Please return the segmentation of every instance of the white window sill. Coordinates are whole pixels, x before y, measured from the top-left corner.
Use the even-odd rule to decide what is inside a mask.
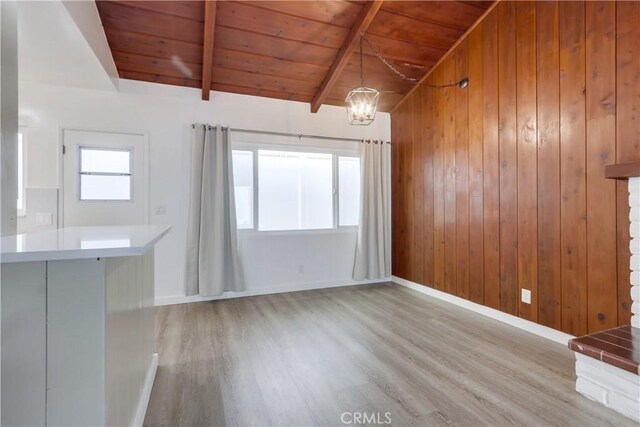
[[[293,230],[276,230],[270,231],[250,229],[238,229],[238,237],[264,237],[285,236],[308,235],[320,235],[343,234],[357,234],[358,228],[357,226],[346,226],[342,227],[329,229]]]

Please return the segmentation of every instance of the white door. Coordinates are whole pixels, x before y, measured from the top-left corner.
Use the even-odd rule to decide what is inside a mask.
[[[146,144],[144,135],[90,131],[63,130],[63,226],[136,225],[148,223],[147,204]]]

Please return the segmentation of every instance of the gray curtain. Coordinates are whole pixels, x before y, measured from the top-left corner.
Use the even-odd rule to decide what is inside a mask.
[[[187,238],[186,271],[186,295],[216,296],[226,291],[241,291],[245,289],[237,248],[237,237],[231,142],[228,130],[218,126],[213,126],[197,124],[192,126],[190,199]]]
[[[361,179],[360,218],[353,274],[353,278],[357,280],[367,279],[371,280],[388,278],[391,274],[391,229],[390,184],[390,144],[382,141],[363,141],[361,149]]]

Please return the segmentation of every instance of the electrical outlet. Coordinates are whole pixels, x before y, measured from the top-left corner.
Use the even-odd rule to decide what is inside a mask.
[[[304,266],[303,264],[299,264],[298,267],[298,272],[299,274],[303,274],[304,272]]]
[[[531,304],[531,290],[522,288],[524,289],[521,289],[521,300],[522,302],[527,304]]]
[[[162,205],[159,205],[155,207],[155,215],[166,215],[166,206]]]

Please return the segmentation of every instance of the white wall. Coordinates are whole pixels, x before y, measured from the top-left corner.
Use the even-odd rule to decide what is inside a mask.
[[[55,84],[115,91],[116,87],[112,76],[117,75],[94,1],[82,1],[64,2],[56,0],[47,1],[18,1],[18,32],[20,80],[40,83]]]
[[[27,187],[58,188],[59,137],[61,128],[148,132],[150,144],[150,190],[151,224],[171,224],[174,230],[157,246],[156,271],[156,296],[160,302],[176,301],[172,297],[184,295],[184,252],[188,204],[190,132],[190,125],[195,122],[226,125],[239,128],[357,138],[372,138],[388,140],[390,136],[390,119],[388,114],[380,113],[373,124],[367,127],[347,125],[345,109],[341,107],[323,106],[318,114],[309,113],[309,104],[214,92],[210,102],[200,101],[200,90],[121,80],[119,93],[96,90],[37,84],[24,82],[20,89],[20,117],[29,117],[29,123],[20,123],[28,127],[27,168]],[[355,231],[317,231],[312,234],[288,233],[241,233],[239,245],[247,276],[249,293],[261,293],[280,288],[301,288],[351,283],[351,272],[355,246]],[[155,215],[156,206],[166,206],[166,215]],[[320,144],[355,145],[347,142],[314,142]],[[276,142],[300,144],[297,139]],[[303,266],[304,273],[299,273],[299,265]],[[249,142],[261,142],[257,137]]]
[[[0,5],[0,62],[1,66],[0,77],[0,137],[1,179],[0,226],[2,235],[8,235],[15,234],[17,225],[17,160],[18,156],[17,145],[18,123],[18,57],[17,34],[17,6],[15,1],[2,1]]]

